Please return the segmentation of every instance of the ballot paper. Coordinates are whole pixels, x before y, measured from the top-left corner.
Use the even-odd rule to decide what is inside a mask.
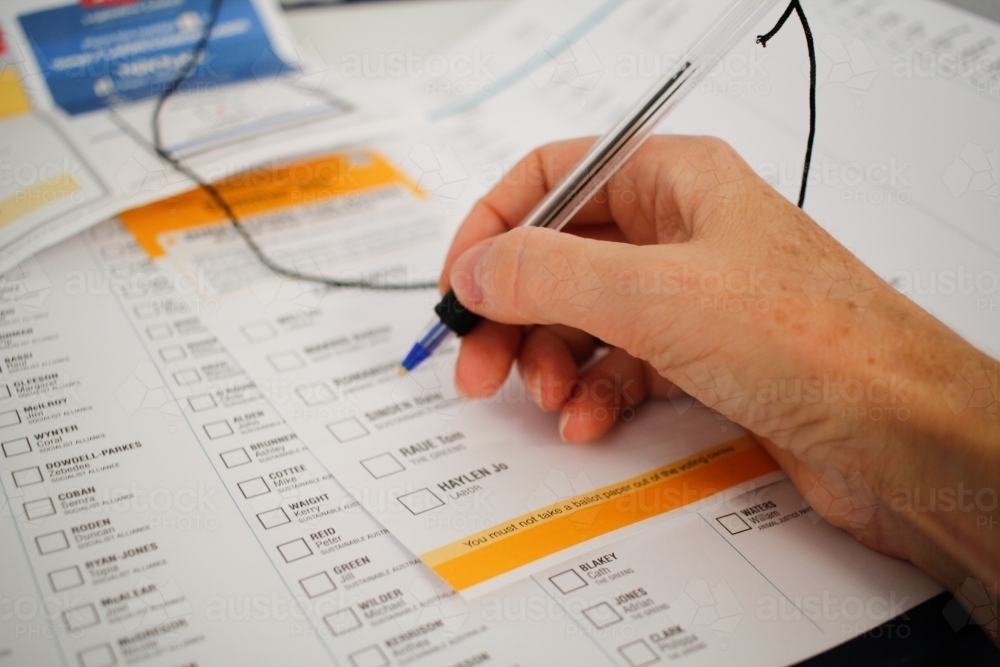
[[[317,459],[303,435],[277,412],[281,390],[253,381],[203,322],[221,303],[198,298],[190,284],[155,264],[126,229],[113,221],[43,253],[1,291],[0,488],[3,492],[0,654],[12,664],[121,665],[233,664],[388,665],[641,665],[681,654],[692,665],[785,665],[811,656],[891,619],[940,590],[914,567],[867,550],[849,536],[823,522],[786,481],[728,498],[719,497],[672,523],[600,547],[471,601],[452,589],[358,504]],[[274,334],[261,324],[246,331],[260,341]]]
[[[108,5],[70,0],[9,0],[0,5],[0,175],[0,271],[6,271],[35,252],[128,208],[190,187],[190,181],[170,168],[153,150],[151,122],[157,96],[165,89],[200,37],[207,17],[208,0],[146,0]],[[272,0],[226,0],[202,61],[161,113],[164,147],[211,180],[317,144],[317,134],[335,144],[341,131],[356,137],[369,125],[385,122],[384,113],[346,100],[322,67],[315,66],[291,34]]]

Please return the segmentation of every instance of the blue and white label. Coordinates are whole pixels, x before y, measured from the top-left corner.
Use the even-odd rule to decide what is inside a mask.
[[[19,20],[56,104],[73,115],[158,96],[189,61],[208,21],[211,0],[142,0],[132,4],[88,8],[75,4],[19,16]],[[256,78],[269,78],[291,69],[275,52],[251,0],[225,0],[201,60],[185,81],[180,90],[193,90]]]

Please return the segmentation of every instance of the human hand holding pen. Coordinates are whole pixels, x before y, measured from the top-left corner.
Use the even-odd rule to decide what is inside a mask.
[[[1000,441],[995,392],[991,402],[974,399],[959,415],[955,381],[979,373],[996,393],[997,364],[884,282],[800,210],[763,182],[729,146],[711,138],[657,137],[646,143],[562,232],[515,226],[589,147],[591,139],[547,145],[531,154],[474,207],[452,243],[440,284],[443,292],[453,288],[463,305],[489,320],[462,339],[455,384],[470,398],[496,393],[515,362],[532,398],[544,410],[560,411],[559,430],[565,441],[584,442],[597,439],[646,399],[682,390],[747,428],[782,466],[817,511],[873,548],[914,562],[954,590],[971,576],[993,586],[1000,572],[1000,530],[979,530],[983,517],[1000,523],[995,494],[1000,486]],[[926,510],[904,499],[948,488],[963,488],[992,501],[969,511]],[[612,348],[599,361],[589,363],[602,341]]]

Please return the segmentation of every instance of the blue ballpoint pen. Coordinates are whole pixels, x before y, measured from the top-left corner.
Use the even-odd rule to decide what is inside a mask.
[[[600,138],[568,175],[541,200],[519,226],[536,226],[559,230],[565,226],[579,210],[610,178],[653,132],[661,120],[686,97],[748,31],[776,4],[777,0],[736,0],[721,17],[690,49],[674,71],[659,80],[609,132]],[[401,375],[414,370],[453,336],[464,336],[475,328],[482,318],[464,308],[451,290],[435,308],[436,315],[402,362],[399,370]]]

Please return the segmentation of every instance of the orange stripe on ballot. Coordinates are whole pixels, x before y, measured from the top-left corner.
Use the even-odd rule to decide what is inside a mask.
[[[637,477],[556,503],[422,555],[424,561],[457,590],[465,589],[562,550],[619,529],[702,500],[722,491],[780,469],[773,459],[748,436],[660,467]]]
[[[250,216],[276,212],[299,206],[316,204],[347,196],[390,187],[399,187],[423,197],[418,187],[381,155],[369,150],[348,153],[334,154],[306,161],[248,171],[214,183],[220,195],[240,219]],[[227,222],[226,214],[203,189],[197,188],[182,194],[123,212],[119,217],[148,255],[153,258],[162,256],[165,252],[159,240],[160,234]]]

